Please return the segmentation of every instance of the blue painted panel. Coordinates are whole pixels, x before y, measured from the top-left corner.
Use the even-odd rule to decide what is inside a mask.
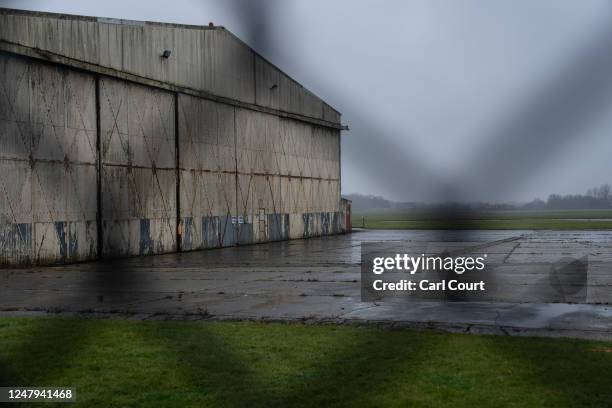
[[[269,241],[275,241],[284,240],[288,239],[289,235],[289,214],[266,214],[267,222],[267,236]]]
[[[181,239],[181,249],[186,251],[192,250],[193,243],[192,241],[193,219],[190,217],[185,217],[182,222],[183,228],[183,233]]]
[[[154,253],[154,242],[151,238],[150,233],[150,219],[140,219],[140,226],[139,249],[139,255],[148,255]]]
[[[231,216],[218,216],[221,235],[220,240],[221,246],[231,246],[235,245],[237,241],[236,236],[236,229],[235,224],[232,224]]]
[[[54,226],[58,241],[59,245],[60,261],[65,262],[67,258],[68,254],[68,250],[66,240],[66,230],[65,232],[66,222],[54,222]]]
[[[242,244],[241,245],[253,243],[253,224],[251,223],[245,223],[241,224],[238,224],[238,244]]]
[[[78,245],[77,224],[73,222],[66,223],[68,231],[68,255],[71,260],[78,261]]]
[[[201,248],[212,248],[219,247],[221,242],[219,226],[220,221],[219,217],[213,216],[204,216],[201,221],[202,225],[202,237]]]
[[[28,264],[31,262],[33,231],[32,224],[28,223],[17,223],[15,224],[6,224],[0,231],[0,247],[2,250],[0,260],[1,265]]]

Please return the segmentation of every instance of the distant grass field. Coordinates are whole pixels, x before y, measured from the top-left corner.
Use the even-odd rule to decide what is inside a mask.
[[[406,209],[407,210],[387,209],[381,209],[352,214],[352,222],[354,227],[363,227],[365,222],[365,228],[378,229],[537,229],[566,230],[599,229],[612,229],[612,210],[528,210],[473,212],[463,212],[453,213],[452,218],[448,219],[445,215],[435,211]]]
[[[612,342],[485,336],[358,327],[234,322],[156,322],[47,318],[0,318],[0,378],[2,385],[25,386],[68,386],[76,388],[76,407],[131,407],[144,406],[167,407],[322,407],[326,406],[383,407],[493,407],[604,407],[612,402]]]

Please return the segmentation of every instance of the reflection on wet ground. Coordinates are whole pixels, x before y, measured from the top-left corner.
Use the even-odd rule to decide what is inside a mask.
[[[377,322],[383,324],[438,328],[458,331],[612,338],[612,246],[612,231],[396,231],[358,231],[347,235],[175,254],[63,266],[22,269],[5,269],[0,272],[0,309],[3,314],[21,314],[35,312],[56,312],[132,318],[298,320],[347,323]],[[415,245],[448,245],[459,242],[469,246],[485,244],[486,251],[495,262],[495,273],[503,283],[503,297],[475,302],[449,302],[429,298],[408,302],[362,302],[360,295],[360,245],[362,241],[407,241]],[[579,303],[569,303],[579,298],[558,298],[542,297],[543,291],[551,291],[550,264],[564,257],[579,254],[588,254],[588,275]]]

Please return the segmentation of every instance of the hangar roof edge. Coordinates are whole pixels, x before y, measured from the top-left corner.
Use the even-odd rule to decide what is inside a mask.
[[[106,24],[114,24],[130,26],[146,26],[176,28],[199,30],[223,30],[229,34],[237,41],[245,46],[258,57],[272,66],[284,75],[317,98],[328,107],[340,115],[342,113],[336,109],[317,95],[305,87],[298,81],[269,60],[232,32],[223,26],[196,25],[142,20],[118,19],[120,18],[89,16],[65,13],[60,13],[0,7],[0,15],[20,15],[34,17],[45,17],[63,20],[68,20],[87,21]]]

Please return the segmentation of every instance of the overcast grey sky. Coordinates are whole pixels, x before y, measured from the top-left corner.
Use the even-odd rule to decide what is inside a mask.
[[[342,112],[351,130],[343,134],[342,155],[343,193],[357,192],[379,194],[395,200],[528,200],[554,193],[582,193],[590,186],[612,182],[612,55],[612,4],[606,0],[559,1],[555,0],[491,2],[487,0],[439,1],[308,0],[138,1],[19,1],[0,1],[6,7],[132,19],[197,24],[213,23],[225,26],[305,86]]]

